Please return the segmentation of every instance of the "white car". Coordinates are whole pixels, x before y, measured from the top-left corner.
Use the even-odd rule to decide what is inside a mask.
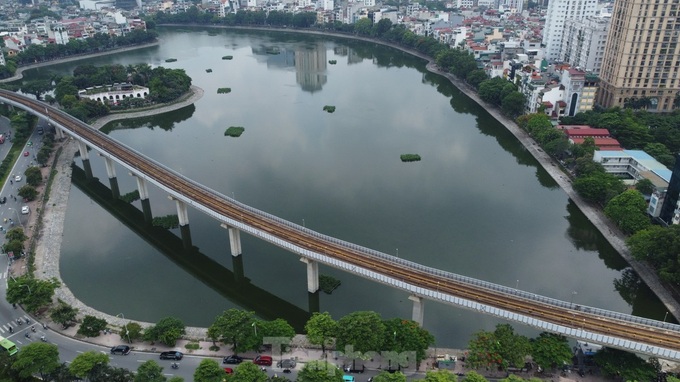
[[[16,182],[20,182],[22,179],[23,178],[19,175],[17,175],[14,177],[14,181]]]
[[[29,206],[25,205],[26,206],[22,206],[21,211],[22,214],[29,214],[30,211]]]

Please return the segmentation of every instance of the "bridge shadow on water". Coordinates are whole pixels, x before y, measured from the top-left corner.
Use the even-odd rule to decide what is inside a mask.
[[[181,238],[164,228],[156,227],[146,223],[143,212],[130,204],[112,197],[112,191],[97,178],[88,179],[84,170],[74,164],[72,164],[72,184],[93,200],[132,231],[181,268],[224,297],[245,309],[255,311],[258,316],[268,320],[280,318],[282,312],[286,312],[286,319],[298,332],[302,330],[311,314],[297,306],[252,284],[243,274],[242,255],[234,259],[234,271],[230,270],[209,257],[201,253],[197,247],[185,249]],[[318,291],[315,296],[310,296],[310,305],[318,311]]]

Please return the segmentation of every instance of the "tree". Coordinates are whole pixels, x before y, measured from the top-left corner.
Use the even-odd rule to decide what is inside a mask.
[[[264,339],[266,337],[274,337],[282,339],[285,338],[290,342],[296,334],[295,329],[285,320],[281,318],[270,321],[259,321],[256,323],[259,335]],[[278,351],[282,353],[287,345],[288,344],[280,344],[278,349],[272,348],[272,351]]]
[[[625,186],[621,180],[613,174],[603,173],[593,173],[592,175],[577,178],[573,183],[574,189],[585,199],[589,201],[598,203],[605,204],[612,198],[625,190]]]
[[[177,340],[181,338],[185,333],[185,324],[180,319],[173,317],[166,317],[159,320],[157,324],[145,330],[143,337],[145,341],[159,341],[167,346],[174,347]]]
[[[454,373],[448,370],[444,369],[440,369],[435,371],[433,370],[428,370],[425,375],[424,382],[458,382],[458,377]]]
[[[373,23],[371,19],[367,18],[363,18],[355,22],[355,31],[360,35],[370,35],[372,31],[373,27]]]
[[[136,322],[128,322],[121,330],[120,335],[121,339],[126,340],[134,341],[143,338],[142,329],[141,325]]]
[[[96,365],[100,364],[107,365],[110,360],[107,354],[94,351],[89,351],[80,354],[75,357],[68,367],[71,374],[76,377],[80,378],[84,378],[89,375],[89,374]]]
[[[426,352],[429,347],[435,343],[434,337],[414,321],[395,318],[388,320],[384,320],[385,330],[383,337],[383,349],[393,351],[399,354],[408,355],[408,352],[414,352],[415,359],[400,359],[400,366],[404,366],[410,362],[415,361],[417,369],[421,362],[426,356]]]
[[[336,343],[338,349],[345,350],[348,345],[352,346],[354,351],[365,353],[371,351],[381,351],[384,338],[385,326],[379,314],[372,311],[359,311],[348,314],[338,321],[338,327]]]
[[[27,168],[24,173],[27,184],[31,185],[31,186],[35,187],[39,186],[42,182],[42,174],[39,168],[35,166],[30,166],[32,167]]]
[[[17,354],[12,369],[18,371],[20,377],[24,378],[28,378],[36,374],[40,375],[41,379],[46,379],[47,375],[59,368],[59,353],[56,345],[43,342],[34,342],[22,347],[21,351]]]
[[[337,332],[338,325],[328,312],[318,313],[320,312],[315,312],[305,325],[305,333],[306,331],[308,341],[312,344],[321,345],[322,349],[322,354],[325,354],[326,346],[332,345],[335,336]]]
[[[215,360],[209,359],[203,359],[194,373],[194,382],[222,382],[225,374],[225,372]]]
[[[522,93],[514,91],[502,98],[501,104],[502,110],[504,114],[513,118],[521,115],[524,111],[526,99]]]
[[[399,372],[391,373],[387,371],[383,371],[374,377],[373,381],[378,382],[406,382],[406,376],[401,372]]]
[[[24,241],[29,238],[24,234],[23,228],[19,227],[15,227],[7,231],[5,235],[5,239],[8,241],[18,240],[16,241],[24,242]]]
[[[82,335],[88,337],[96,337],[100,335],[100,332],[104,330],[107,326],[107,321],[90,315],[86,315],[83,320],[76,334]]]
[[[655,189],[655,188],[654,184],[648,179],[644,178],[643,179],[638,181],[635,185],[635,189],[644,195],[651,195]]]
[[[261,370],[258,366],[251,362],[243,362],[236,367],[233,374],[230,378],[230,382],[266,382],[268,378],[267,374]]]
[[[639,191],[631,189],[626,191],[615,197],[608,202],[604,210],[605,213],[624,233],[631,234],[646,228],[651,224],[650,220],[646,212],[647,204],[643,196]]]
[[[474,371],[468,371],[465,376],[460,382],[488,382],[486,378]],[[466,365],[467,363],[467,358],[466,360]]]
[[[219,341],[232,344],[232,350],[236,353],[259,348],[261,343],[256,335],[254,326],[256,322],[254,312],[243,311],[238,309],[229,309],[216,317],[215,321],[208,329],[208,337],[215,341]]]
[[[474,334],[472,339],[468,342],[468,351],[466,354],[466,367],[476,369],[483,367],[495,367],[501,365],[503,361],[500,352],[500,344],[496,339],[493,332],[481,331]]]
[[[546,370],[571,361],[572,355],[567,338],[561,335],[545,332],[541,332],[538,337],[531,340],[531,345],[532,349],[531,353],[533,361]]]
[[[38,194],[37,190],[33,186],[29,185],[23,185],[18,191],[18,195],[24,199],[31,201],[35,200]]]
[[[35,95],[36,99],[40,101],[42,94],[43,94],[53,89],[52,80],[36,80],[28,81],[21,85],[21,91],[24,93]]]
[[[134,382],[164,382],[168,379],[163,375],[163,368],[158,363],[153,360],[148,360],[140,365],[135,375]]]
[[[56,288],[61,284],[54,278],[47,280],[40,280],[26,275],[8,280],[7,297],[7,302],[22,304],[27,311],[35,312],[46,306],[50,305]]]
[[[528,338],[514,333],[514,328],[508,324],[498,324],[494,332],[494,337],[500,346],[499,353],[502,359],[501,368],[506,369],[512,366],[520,368],[524,366],[526,356],[530,354],[531,350],[531,346]]]
[[[466,77],[466,81],[472,86],[476,88],[478,88],[481,83],[489,78],[486,72],[482,69],[478,69],[472,71],[468,73]]]
[[[62,325],[66,327],[70,326],[75,320],[78,312],[78,309],[71,306],[64,302],[60,300],[58,305],[50,311],[50,317],[53,321]]]
[[[343,373],[337,366],[333,365],[326,361],[322,360],[315,360],[307,363],[298,374],[297,382],[343,382]]]
[[[625,351],[608,348],[603,348],[594,355],[594,360],[604,375],[611,378],[619,378],[624,381],[651,381],[656,380],[657,372],[652,364],[647,362],[633,353]]]

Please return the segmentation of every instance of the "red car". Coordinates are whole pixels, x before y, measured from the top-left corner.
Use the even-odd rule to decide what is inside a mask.
[[[27,151],[23,153],[23,156],[27,157],[31,154]]]
[[[228,374],[233,374],[233,372],[234,372],[232,368],[227,368],[229,367],[225,368],[224,369],[227,375]]]

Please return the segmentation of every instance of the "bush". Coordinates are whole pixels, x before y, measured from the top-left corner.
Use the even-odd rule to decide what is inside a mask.
[[[179,220],[177,215],[167,215],[162,217],[154,217],[152,221],[152,225],[156,227],[161,227],[167,229],[173,229],[179,227]]]
[[[333,113],[336,109],[336,107],[334,106],[327,105],[323,107],[323,110],[328,112],[329,113]]]
[[[168,346],[173,347],[175,346],[176,342],[181,336],[185,334],[185,324],[179,319],[172,317],[166,317],[162,319],[155,325],[147,329],[144,334],[143,339],[149,341],[159,341]]]
[[[329,64],[333,65],[337,64],[337,60],[329,60],[329,62],[328,60]]]

